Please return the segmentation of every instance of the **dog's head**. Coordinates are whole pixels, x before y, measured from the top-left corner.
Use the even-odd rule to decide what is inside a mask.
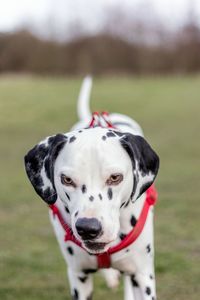
[[[120,226],[119,220],[122,207],[131,198],[134,202],[152,184],[157,174],[159,165],[159,158],[149,145],[144,138],[127,133],[122,133],[112,130],[97,127],[71,132],[68,134],[59,134],[48,138],[37,145],[25,155],[25,167],[29,178],[36,191],[43,200],[49,204],[55,203],[58,197],[62,200],[70,215],[71,225],[74,236],[80,241],[87,251],[94,253],[103,252],[107,250],[109,246],[117,237],[119,232]]]

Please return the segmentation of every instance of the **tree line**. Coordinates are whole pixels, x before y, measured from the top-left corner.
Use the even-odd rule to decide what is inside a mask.
[[[147,39],[153,35],[144,29],[145,34],[143,39],[138,38],[132,39],[127,36],[123,37],[123,32],[119,34],[107,29],[94,35],[81,35],[68,41],[44,40],[25,30],[11,33],[0,33],[0,73],[7,72],[23,72],[40,74],[71,75],[76,75],[90,73],[98,75],[107,74],[133,74],[137,75],[148,74],[177,74],[194,73],[200,71],[200,28],[195,24],[189,23],[174,32],[160,31],[155,40]]]

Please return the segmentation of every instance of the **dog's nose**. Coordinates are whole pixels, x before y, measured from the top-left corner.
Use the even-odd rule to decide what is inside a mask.
[[[76,229],[79,235],[81,236],[83,240],[90,240],[94,239],[101,233],[102,229],[101,223],[95,218],[80,218],[75,222]]]

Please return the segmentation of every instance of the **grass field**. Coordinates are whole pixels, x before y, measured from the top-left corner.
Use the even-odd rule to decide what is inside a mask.
[[[92,108],[119,112],[127,114],[136,119],[142,126],[147,138],[160,155],[161,161],[161,167],[157,182],[157,186],[159,193],[159,201],[156,208],[155,231],[157,287],[159,300],[200,300],[200,240],[199,236],[200,220],[199,186],[200,182],[199,170],[200,166],[200,140],[199,136],[200,126],[200,77],[189,77],[187,78],[146,78],[98,79],[94,81]],[[30,148],[44,137],[59,132],[66,132],[76,120],[76,101],[81,81],[66,78],[58,79],[7,76],[0,78],[0,163],[1,169],[0,192],[0,228],[1,232],[0,247],[0,300],[47,300],[51,299],[62,300],[70,299],[65,266],[59,250],[48,219],[47,208],[34,192],[25,175],[23,164],[23,156]],[[98,274],[95,278],[95,286],[94,299],[122,299],[122,284],[118,291],[113,292],[107,289],[103,280]]]

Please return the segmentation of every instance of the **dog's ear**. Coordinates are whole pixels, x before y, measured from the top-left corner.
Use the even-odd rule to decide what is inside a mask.
[[[142,195],[153,183],[158,172],[159,166],[159,157],[150,146],[143,137],[135,135],[129,133],[125,133],[120,140],[121,144],[130,157],[132,163],[133,173],[133,188],[131,196],[131,199],[134,201]]]
[[[42,199],[49,204],[53,204],[57,199],[57,194],[55,189],[54,180],[54,164],[57,157],[59,153],[64,146],[67,140],[66,136],[62,134],[57,134],[57,135],[49,137],[40,143],[36,145],[33,149],[30,150],[25,157],[25,168],[29,179],[33,186],[35,190]]]

